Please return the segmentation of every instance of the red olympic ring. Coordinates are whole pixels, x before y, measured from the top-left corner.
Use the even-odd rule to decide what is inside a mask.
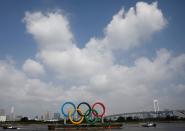
[[[105,108],[104,104],[100,102],[96,102],[94,105],[93,103],[92,110],[96,110],[94,109],[96,105],[100,105],[103,109],[103,110],[102,114],[98,114],[98,115],[94,112],[92,112],[94,116],[99,117],[103,117],[105,113]]]

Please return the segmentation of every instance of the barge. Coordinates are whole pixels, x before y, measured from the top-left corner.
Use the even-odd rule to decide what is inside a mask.
[[[81,124],[77,125],[71,124],[54,124],[48,125],[48,130],[95,130],[110,129],[122,129],[123,125],[122,123],[98,123],[94,124]]]

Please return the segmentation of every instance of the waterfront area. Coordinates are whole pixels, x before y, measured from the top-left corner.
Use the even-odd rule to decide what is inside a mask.
[[[185,122],[176,122],[178,123],[172,122],[174,123],[157,123],[157,126],[155,127],[145,128],[147,127],[142,127],[139,123],[135,124],[127,123],[123,124],[123,128],[121,129],[108,129],[106,130],[117,131],[184,131],[185,129]],[[30,124],[28,125],[16,125],[21,128],[18,130],[23,131],[44,131],[48,130],[47,125],[48,124]],[[9,131],[9,129],[5,130],[0,127],[0,131]]]

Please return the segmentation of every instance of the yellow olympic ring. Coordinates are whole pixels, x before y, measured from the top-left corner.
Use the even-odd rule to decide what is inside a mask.
[[[84,116],[79,116],[81,117],[79,121],[74,121],[72,117],[72,115],[73,111],[71,109],[69,112],[69,119],[73,124],[78,125],[82,123],[84,119]],[[79,109],[75,110],[82,114],[82,111]]]

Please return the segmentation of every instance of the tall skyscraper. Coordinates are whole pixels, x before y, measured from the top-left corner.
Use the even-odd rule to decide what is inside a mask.
[[[153,100],[154,107],[154,111],[157,112],[159,111],[159,107],[158,100],[156,99]]]
[[[44,120],[47,121],[51,119],[50,116],[51,118],[51,114],[48,110],[47,112],[45,112],[44,116]]]
[[[11,114],[14,113],[14,107],[12,105],[11,110]]]
[[[15,120],[14,107],[12,105],[10,113],[10,120],[13,121]]]
[[[42,115],[41,114],[40,120],[44,120],[44,116]]]

